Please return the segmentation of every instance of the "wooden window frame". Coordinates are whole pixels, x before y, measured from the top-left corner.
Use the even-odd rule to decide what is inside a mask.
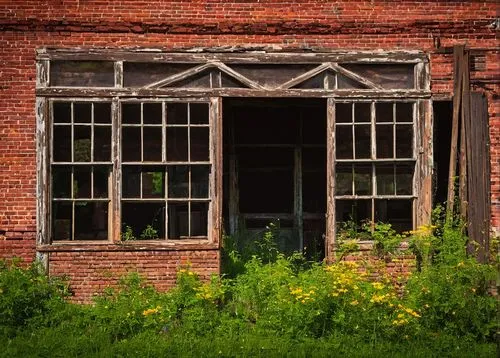
[[[416,103],[415,130],[414,136],[416,157],[415,172],[415,227],[429,222],[431,210],[432,140],[432,117],[429,62],[427,54],[419,51],[397,51],[377,52],[363,51],[352,52],[339,51],[319,53],[215,53],[211,51],[195,53],[189,52],[163,52],[158,50],[82,49],[38,49],[37,54],[36,103],[37,137],[37,246],[41,252],[52,251],[57,244],[51,244],[49,225],[49,173],[48,151],[50,140],[50,125],[49,104],[51,100],[64,99],[71,100],[89,98],[112,100],[113,126],[118,129],[119,103],[127,99],[149,99],[190,101],[204,99],[210,101],[210,116],[212,120],[209,136],[214,139],[213,150],[213,193],[210,214],[212,223],[208,233],[209,239],[203,242],[144,243],[123,243],[118,240],[120,230],[119,209],[120,187],[118,149],[119,133],[114,129],[112,143],[113,149],[112,191],[111,204],[112,210],[111,241],[101,245],[88,245],[87,249],[101,250],[106,245],[111,250],[129,250],[128,246],[136,246],[130,250],[158,248],[164,249],[218,248],[222,225],[222,97],[280,97],[325,98],[327,102],[327,192],[326,255],[331,258],[335,243],[335,176],[334,135],[335,125],[334,102],[344,100],[352,101],[381,100],[411,100]],[[414,64],[414,89],[382,89],[366,81],[364,89],[335,89],[328,83],[321,88],[308,89],[289,88],[304,79],[290,79],[287,83],[277,87],[260,86],[231,71],[230,64],[273,64],[277,65],[320,64],[335,70],[337,65],[344,63],[369,64]],[[188,63],[212,68],[232,76],[244,84],[247,88],[221,88],[219,81],[211,88],[164,88],[158,83],[140,88],[127,88],[123,86],[123,62],[170,63]],[[55,87],[50,85],[50,62],[56,60],[113,61],[115,87]]]

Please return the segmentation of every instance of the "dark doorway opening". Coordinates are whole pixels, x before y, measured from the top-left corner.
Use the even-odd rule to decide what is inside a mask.
[[[232,234],[238,233],[239,245],[244,246],[263,232],[271,221],[280,226],[278,242],[279,249],[285,252],[304,251],[309,257],[324,258],[324,245],[326,198],[326,99],[242,99],[230,98],[223,100],[224,145],[224,220],[226,232]]]
[[[449,168],[451,141],[452,124],[453,102],[451,101],[433,101],[433,108],[434,123],[433,136],[433,145],[434,151],[433,155],[434,165],[434,193],[433,202],[434,204],[443,203],[447,201],[447,195]]]

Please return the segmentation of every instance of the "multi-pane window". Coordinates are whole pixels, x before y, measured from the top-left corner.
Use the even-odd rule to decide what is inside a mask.
[[[122,119],[121,132],[122,194],[121,202],[122,214],[122,226],[125,233],[130,233],[123,239],[180,239],[184,238],[207,237],[208,216],[210,199],[209,180],[211,169],[209,145],[210,141],[209,130],[209,103],[124,102],[121,106]]]
[[[110,197],[111,149],[111,102],[64,102],[54,101],[52,105],[52,136],[53,140],[51,160],[52,190],[52,240],[108,240],[108,221]]]
[[[413,181],[416,160],[414,148],[414,118],[415,104],[411,102],[340,102],[335,104],[335,158],[336,166],[335,205],[337,222],[352,220],[359,223],[364,220],[390,222],[397,230],[410,230],[413,224],[413,202],[415,197]]]

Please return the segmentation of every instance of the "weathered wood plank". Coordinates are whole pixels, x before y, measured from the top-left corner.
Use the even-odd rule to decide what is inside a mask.
[[[460,128],[460,143],[459,166],[459,189],[460,211],[460,216],[465,223],[467,219],[467,207],[468,203],[467,190],[467,177],[468,173],[466,145],[466,138],[470,136],[468,125],[470,121],[470,93],[469,70],[469,54],[468,50],[464,50],[464,53],[462,67],[462,90]]]
[[[210,103],[210,119],[211,123],[210,136],[210,146],[212,162],[211,181],[210,185],[211,189],[211,214],[211,226],[207,231],[212,234],[208,237],[212,243],[220,247],[222,233],[222,229],[223,185],[223,157],[222,147],[223,143],[222,118],[222,102],[220,98],[211,98]]]
[[[175,251],[198,250],[219,250],[219,246],[215,243],[211,243],[207,240],[191,239],[185,240],[175,240],[175,242],[166,240],[155,242],[150,242],[130,241],[113,244],[108,242],[96,243],[71,242],[48,244],[37,246],[37,251],[41,253],[48,254],[52,252],[102,252],[115,251],[119,252],[132,251]]]
[[[327,164],[326,168],[327,176],[327,202],[326,223],[325,254],[327,261],[331,261],[335,260],[334,254],[335,252],[335,226],[336,222],[335,217],[335,151],[334,153],[335,145],[335,103],[333,98],[329,98],[327,102],[327,129],[326,133],[327,137]]]

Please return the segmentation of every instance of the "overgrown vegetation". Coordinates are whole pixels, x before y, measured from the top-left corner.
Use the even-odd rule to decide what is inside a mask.
[[[481,357],[495,356],[495,333],[497,329],[497,299],[488,294],[488,288],[495,277],[495,265],[480,264],[465,254],[466,238],[459,227],[425,227],[407,235],[408,249],[418,257],[420,269],[409,276],[403,290],[386,271],[384,260],[372,261],[359,258],[356,262],[341,261],[331,264],[309,262],[300,254],[284,255],[278,252],[274,243],[277,228],[271,225],[252,250],[252,255],[238,252],[232,237],[226,239],[223,265],[229,274],[202,283],[189,266],[178,269],[178,286],[166,293],[160,293],[147,284],[136,274],[125,277],[118,288],[110,288],[97,297],[93,305],[75,305],[65,301],[69,291],[62,281],[46,278],[37,267],[22,269],[15,264],[2,266],[0,272],[0,321],[2,356],[246,356],[276,357],[389,356],[430,357],[434,356]],[[391,255],[394,260],[401,249],[400,242],[403,238],[386,225],[378,224],[368,233],[383,246],[374,245],[375,255]],[[351,256],[358,239],[354,235],[345,239]]]

